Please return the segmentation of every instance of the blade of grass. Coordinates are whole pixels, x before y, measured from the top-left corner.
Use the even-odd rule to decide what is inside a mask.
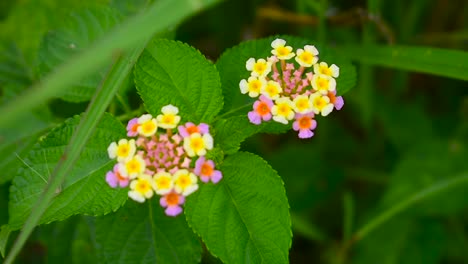
[[[361,45],[346,45],[335,49],[339,55],[364,64],[381,66],[398,69],[426,73],[441,76],[464,80],[468,80],[468,52],[461,51],[420,46],[397,46]]]
[[[468,183],[468,171],[459,176],[448,180],[441,181],[435,184],[416,193],[390,208],[386,210],[370,221],[358,230],[355,234],[351,239],[354,242],[361,240],[367,236],[371,232],[377,228],[396,215],[403,211],[408,209],[417,203],[423,200],[454,187],[458,185]]]
[[[149,36],[167,29],[175,25],[185,18],[221,0],[160,0],[148,8],[147,11],[139,13],[110,32],[89,49],[72,57],[69,61],[60,67],[54,72],[49,75],[40,82],[33,86],[15,99],[0,107],[0,128],[12,120],[18,119],[21,114],[30,110],[47,100],[56,96],[59,92],[70,84],[84,76],[94,71],[100,67],[113,56],[131,48],[145,41]]]
[[[374,107],[374,83],[375,85],[374,76],[374,68],[370,66],[365,64],[361,64],[359,68],[359,72],[360,80],[358,84],[358,88],[360,100],[362,122],[367,131],[370,129],[371,123]],[[364,25],[363,29],[362,40],[363,45],[368,45],[374,43],[376,38],[375,31],[375,25],[368,22]],[[378,17],[379,13],[380,0],[368,0],[367,5],[369,16],[373,16]]]
[[[120,57],[113,66],[102,85],[97,91],[90,103],[70,141],[70,143],[65,150],[60,161],[56,166],[51,176],[49,183],[32,211],[13,246],[5,260],[5,264],[12,263],[35,227],[55,194],[55,190],[60,186],[65,176],[73,166],[80,154],[82,149],[88,140],[93,131],[115,94],[121,86],[123,82],[130,72],[135,62],[144,48],[144,44],[131,51],[129,55]]]

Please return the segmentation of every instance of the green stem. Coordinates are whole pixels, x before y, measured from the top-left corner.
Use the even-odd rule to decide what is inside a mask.
[[[48,184],[24,225],[21,232],[6,259],[5,264],[12,263],[39,221],[49,204],[55,194],[55,190],[59,187],[79,157],[82,150],[111,101],[125,79],[131,71],[136,60],[144,48],[144,44],[131,51],[128,56],[123,56],[118,59],[108,74],[106,79],[96,92],[71,139],[70,142],[60,160],[56,166]]]
[[[248,103],[243,105],[228,111],[220,115],[218,115],[212,123],[216,122],[216,121],[225,117],[229,116],[229,115],[244,109],[252,106],[252,103]]]
[[[326,43],[327,37],[327,27],[326,23],[327,21],[326,14],[328,7],[328,0],[321,0],[320,3],[321,9],[319,13],[319,17],[318,34],[318,39],[320,43]]]
[[[38,106],[47,100],[52,98],[66,87],[79,80],[84,76],[93,72],[104,65],[114,56],[124,51],[129,50],[147,40],[149,36],[167,29],[175,25],[185,18],[221,0],[159,0],[149,7],[146,12],[141,12],[114,29],[88,49],[75,55],[66,63],[47,76],[40,82],[36,84],[15,99],[0,107],[0,127],[5,127],[8,123],[18,119],[20,115]]]
[[[135,117],[138,117],[144,113],[145,113],[146,109],[145,111],[144,107],[139,107],[139,108],[132,111],[127,112],[124,114],[117,117],[118,120],[122,122],[127,121]]]
[[[411,196],[399,203],[385,211],[373,219],[357,231],[354,236],[354,237],[350,239],[354,242],[361,240],[367,236],[371,232],[396,215],[401,212],[409,208],[415,204],[423,200],[435,195],[439,193],[447,190],[460,184],[468,183],[468,173],[465,173],[461,176],[437,183]]]

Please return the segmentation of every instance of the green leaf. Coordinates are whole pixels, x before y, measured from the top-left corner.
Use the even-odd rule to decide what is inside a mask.
[[[11,231],[7,225],[3,225],[0,229],[0,253],[2,258],[6,257],[5,256],[6,249]]]
[[[41,44],[39,52],[39,72],[43,76],[51,72],[58,66],[62,64],[74,55],[89,48],[92,44],[110,30],[118,23],[119,19],[118,13],[112,9],[104,8],[87,9],[77,13],[73,13],[65,20],[62,28],[48,33]],[[80,80],[63,90],[59,95],[62,99],[72,102],[80,102],[89,100],[94,93],[109,69],[111,60],[106,66]]]
[[[65,18],[71,11],[81,9],[87,7],[92,7],[106,4],[109,0],[69,0],[65,1],[57,0],[22,0],[21,2],[15,1],[7,1],[13,3],[10,11],[5,19],[0,24],[0,39],[9,39],[16,43],[24,55],[24,59],[28,64],[33,65],[43,35],[49,30],[62,24]]]
[[[114,162],[109,159],[106,150],[111,141],[116,141],[125,136],[125,130],[121,123],[109,115],[104,115],[91,138],[88,142],[70,173],[65,179],[60,188],[56,190],[56,194],[40,221],[39,224],[62,220],[76,214],[101,215],[117,210],[127,199],[127,195],[125,189],[111,189],[105,181],[105,173],[112,169]],[[45,139],[36,144],[25,160],[25,165],[19,169],[10,189],[10,199],[9,208],[10,216],[9,225],[12,230],[19,229],[25,221],[50,179],[51,170],[63,159],[62,155],[70,139],[80,120],[79,116],[70,119],[47,135]]]
[[[234,116],[226,119],[222,119],[216,122],[214,126],[215,133],[214,134],[214,142],[222,148],[225,154],[232,154],[236,152],[240,149],[240,145],[244,140],[253,135],[260,132],[279,133],[287,131],[290,127],[282,124],[276,123],[265,123],[265,122],[260,125],[254,125],[248,120],[247,115],[242,116]]]
[[[21,50],[13,43],[0,43],[0,86],[4,91],[6,93],[4,86],[14,84],[23,87],[31,84],[34,78],[32,70],[27,63]]]
[[[288,263],[288,252],[291,245],[291,224],[287,199],[282,181],[275,171],[263,160],[254,154],[240,152],[228,157],[220,167],[224,178],[217,184],[206,184],[201,186],[200,190],[188,197],[185,209],[186,216],[190,226],[199,234],[209,250],[213,255],[218,257],[225,263]]]
[[[0,156],[4,157],[0,161],[0,170],[2,173],[0,176],[0,183],[4,183],[11,180],[15,176],[17,169],[23,165],[22,160],[29,152],[37,140],[45,131],[45,130],[51,126],[49,119],[50,117],[42,111],[39,111],[35,113],[28,113],[21,118],[21,122],[13,122],[6,128],[0,128]]]
[[[387,223],[364,240],[358,243],[353,263],[366,264],[375,264],[377,259],[379,264],[435,264],[440,263],[443,256],[446,235],[442,225],[437,221],[426,219],[415,219],[399,218]]]
[[[340,46],[334,50],[341,56],[366,64],[381,66],[402,70],[413,71],[441,76],[449,77],[464,80],[468,80],[468,52],[464,51],[425,47],[409,46],[385,46],[371,45],[367,46],[357,45],[348,45],[344,46]]]
[[[228,50],[222,54],[216,64],[220,75],[225,102],[223,113],[236,114],[245,114],[252,109],[253,99],[246,95],[240,94],[239,83],[240,81],[249,77],[249,72],[245,69],[246,62],[249,58],[253,57],[257,59],[271,56],[271,43],[277,36],[244,42],[239,45]],[[354,66],[351,65],[349,61],[343,59],[335,55],[333,51],[320,44],[310,40],[291,36],[279,36],[279,38],[285,39],[289,45],[295,49],[302,48],[306,45],[315,45],[319,51],[319,61],[324,61],[330,64],[337,64],[340,68],[340,75],[337,79],[337,91],[340,96],[345,93],[355,85],[356,81],[356,72]]]
[[[179,216],[175,218],[166,216],[156,197],[142,205],[133,201],[128,201],[126,205],[114,214],[110,214],[104,217],[96,218],[96,240],[101,262],[106,263],[198,263],[201,259],[201,246],[196,236],[189,228],[183,216]]]
[[[0,107],[0,113],[10,113],[7,115],[0,115],[0,126],[5,126],[8,122],[13,121],[21,114],[30,110],[36,107],[45,101],[56,96],[64,87],[67,87],[86,75],[99,70],[115,53],[115,51],[131,51],[137,46],[145,44],[152,35],[163,32],[177,24],[183,19],[212,5],[220,0],[205,0],[194,2],[191,0],[158,0],[140,14],[130,18],[114,29],[88,49],[74,56],[66,63],[59,67],[40,82],[30,88],[20,96]]]
[[[110,5],[120,11],[120,13],[127,16],[132,15],[141,11],[144,6],[150,1],[146,0],[110,0]]]
[[[223,100],[218,72],[213,64],[207,60],[200,52],[186,44],[170,40],[156,39],[148,45],[146,49],[142,54],[136,65],[135,72],[135,83],[148,111],[154,115],[160,114],[161,108],[166,105],[173,104],[179,108],[182,119],[189,120],[196,123],[203,122],[209,123],[223,107]]]
[[[461,173],[468,171],[468,167],[466,162],[467,152],[467,146],[458,141],[449,142],[439,141],[432,141],[420,144],[411,149],[396,167],[390,182],[388,189],[381,202],[381,207],[386,208],[397,203],[403,197],[407,197],[421,190],[437,183],[454,179]],[[449,191],[444,191],[422,202],[411,211],[413,214],[448,215],[460,212],[468,207],[468,197],[466,194],[466,184],[459,184]]]

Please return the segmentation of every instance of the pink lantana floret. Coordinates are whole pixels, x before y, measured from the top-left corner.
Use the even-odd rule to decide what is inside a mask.
[[[165,195],[160,198],[160,204],[163,208],[167,208],[165,210],[166,215],[171,216],[175,216],[179,215],[182,211],[182,207],[179,205],[183,205],[185,202],[185,197],[182,195],[173,192],[170,193]]]
[[[217,170],[215,170],[215,165],[213,161],[211,160],[207,160],[202,155],[196,162],[195,166],[194,173],[200,177],[201,181],[206,182],[204,183],[211,181],[216,184],[217,183],[223,178],[221,171]]]
[[[116,164],[113,169],[113,171],[111,171],[107,172],[106,177],[106,181],[109,185],[110,187],[115,188],[118,186],[123,187],[124,187],[128,186],[129,180],[127,177],[123,177],[119,172],[118,167],[119,169],[119,165],[117,164]]]
[[[138,130],[137,132],[138,126],[138,118],[134,118],[130,120],[129,121],[127,125],[127,136],[132,137],[134,137],[138,135]]]
[[[311,138],[314,134],[312,130],[316,129],[317,123],[313,118],[315,113],[310,112],[312,113],[302,114],[296,114],[295,118],[295,122],[293,124],[293,128],[295,131],[299,131],[298,137],[302,139],[307,138]]]
[[[274,105],[272,100],[263,95],[262,94],[259,99],[253,105],[253,111],[252,111],[248,113],[248,117],[251,123],[258,125],[263,121],[268,121],[272,118],[271,109]]]
[[[178,126],[178,130],[180,135],[184,138],[189,136],[194,133],[199,133],[202,135],[209,133],[209,125],[204,123],[200,123],[198,126],[191,122],[188,122],[184,125]]]

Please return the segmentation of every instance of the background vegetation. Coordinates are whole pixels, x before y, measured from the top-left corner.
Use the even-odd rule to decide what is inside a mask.
[[[342,57],[351,59],[357,67],[358,85],[345,95],[345,107],[328,118],[320,119],[316,135],[310,140],[299,140],[294,132],[280,135],[255,135],[242,144],[242,149],[256,153],[265,158],[284,180],[290,205],[294,236],[290,256],[290,263],[468,263],[468,231],[468,95],[467,90],[468,70],[468,6],[464,0],[393,0],[344,1],[339,0],[252,1],[227,0],[166,30],[165,34],[194,46],[214,62],[227,49],[245,40],[279,34],[297,35],[324,43]],[[43,62],[41,43],[47,32],[64,26],[71,12],[98,5],[111,5],[119,11],[118,17],[133,16],[147,1],[102,0],[93,1],[18,0],[0,2],[0,82],[2,106],[6,104],[65,60]],[[8,222],[8,191],[13,177],[22,163],[21,158],[44,133],[67,118],[86,110],[87,103],[71,94],[75,103],[65,102],[66,95],[46,101],[1,127],[0,225]],[[18,257],[18,263],[96,263],[98,256],[91,217],[77,216],[36,228]],[[132,83],[127,84],[128,89],[119,91],[108,110],[123,121],[141,111],[140,102]],[[96,40],[113,25],[110,21],[95,32]],[[155,16],[148,28],[166,25]],[[4,120],[16,112],[1,107]],[[219,263],[205,252],[203,263]]]

